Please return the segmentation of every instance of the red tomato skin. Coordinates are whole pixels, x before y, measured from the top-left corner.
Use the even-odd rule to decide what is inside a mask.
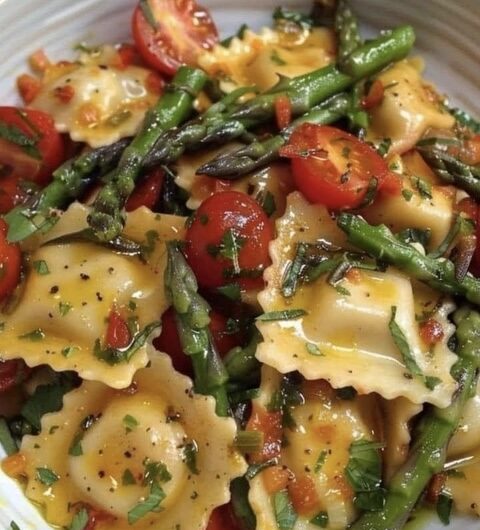
[[[23,202],[26,198],[26,194],[23,189],[19,186],[19,182],[17,178],[12,175],[8,175],[5,177],[0,177],[0,214],[8,213],[13,207]]]
[[[30,177],[31,180],[42,186],[48,183],[51,179],[51,173],[65,160],[65,145],[62,136],[56,131],[53,119],[47,114],[41,111],[30,109],[24,109],[13,107],[0,107],[0,120],[8,124],[17,127],[25,134],[30,137],[34,137],[37,131],[40,133],[41,137],[38,141],[37,147],[42,157],[41,166],[39,171],[34,177]],[[21,117],[20,112],[26,115],[27,121]],[[32,123],[32,127],[26,122]]]
[[[30,370],[25,364],[23,360],[16,360],[0,361],[0,393],[4,392],[15,386],[28,377]]]
[[[193,368],[191,358],[183,352],[177,330],[174,311],[171,306],[162,316],[162,331],[159,337],[153,340],[153,344],[158,350],[166,353],[171,357],[174,368],[179,372],[191,377],[193,374]],[[212,309],[210,313],[210,323],[209,328],[212,334],[214,343],[221,357],[225,356],[231,349],[240,344],[240,336],[237,334],[227,333],[227,317]]]
[[[239,523],[236,519],[233,513],[233,510],[230,504],[227,504],[216,508],[212,513],[206,530],[243,530]]]
[[[13,293],[20,279],[21,265],[21,252],[19,246],[15,244],[8,243],[6,239],[8,227],[5,221],[0,218],[0,299],[0,303]]]
[[[152,210],[159,200],[162,189],[164,178],[164,171],[161,169],[155,169],[138,184],[126,203],[126,211],[130,212],[135,210],[142,206],[144,206]]]
[[[119,349],[128,347],[131,341],[131,336],[130,331],[126,322],[115,308],[113,308],[110,313],[108,319],[108,323],[106,337],[106,345],[109,347]]]
[[[359,207],[364,199],[371,178],[375,177],[378,181],[378,189],[382,191],[382,186],[390,186],[392,182],[386,161],[369,145],[350,134],[333,127],[306,123],[299,126],[292,135],[287,146],[281,150],[281,155],[290,158],[296,186],[310,202],[323,204],[328,208],[334,210]],[[333,160],[341,161],[344,168],[340,169]],[[348,178],[343,181],[342,177],[346,172],[348,163]],[[342,146],[349,149],[344,156]]]
[[[211,49],[218,40],[218,33],[215,25],[208,11],[197,4],[196,0],[149,0],[152,13],[159,26],[157,29],[152,28],[139,5],[134,10],[132,21],[132,32],[137,47],[145,62],[153,68],[170,76],[174,75],[177,69],[183,64],[189,64],[195,66],[198,55],[205,50]]]
[[[241,287],[245,289],[261,286],[263,281],[261,277],[253,278],[240,277],[236,278],[229,274],[233,268],[233,264],[231,260],[221,256],[212,255],[211,249],[219,246],[228,230],[233,230],[242,242],[238,254],[238,260],[241,271],[259,271],[270,264],[269,249],[269,243],[274,237],[272,224],[263,210],[255,200],[243,193],[235,191],[227,191],[214,194],[209,197],[200,205],[191,224],[186,233],[186,257],[196,276],[200,286],[208,289],[217,287],[237,281]]]

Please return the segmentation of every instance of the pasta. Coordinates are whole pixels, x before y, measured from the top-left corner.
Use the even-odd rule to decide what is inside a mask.
[[[121,255],[88,242],[62,242],[59,238],[80,232],[86,225],[87,209],[75,203],[60,219],[31,255],[31,266],[21,300],[5,321],[0,338],[0,348],[4,359],[14,359],[21,355],[30,366],[48,364],[57,371],[74,370],[84,379],[104,382],[114,388],[125,388],[129,386],[136,371],[147,364],[146,339],[158,330],[160,317],[168,307],[163,288],[163,274],[165,266],[165,241],[183,237],[184,218],[169,216],[156,216],[146,209],[141,209],[129,214],[124,235],[148,247],[148,257],[144,263],[137,257]],[[130,317],[137,335],[148,332],[142,343],[129,359],[107,362],[96,350],[104,344],[105,322],[113,307]]]
[[[449,373],[455,357],[446,344],[448,333],[436,347],[433,358],[426,352],[419,337],[415,314],[413,291],[409,280],[393,270],[382,272],[361,271],[357,277],[343,279],[340,291],[323,279],[300,287],[295,295],[286,300],[280,292],[286,269],[293,258],[295,243],[303,241],[333,246],[338,244],[337,228],[323,207],[306,204],[299,194],[290,195],[286,213],[277,223],[277,240],[272,243],[273,266],[266,272],[267,289],[260,293],[259,300],[265,312],[287,311],[291,308],[303,308],[307,313],[299,319],[259,323],[258,327],[264,338],[257,351],[258,359],[284,373],[297,370],[308,379],[325,378],[336,388],[352,385],[361,393],[377,392],[388,400],[402,396],[416,403],[431,402],[443,407],[447,405],[456,387]],[[392,307],[397,307],[396,321],[407,336],[423,372],[442,381],[434,388],[430,390],[420,378],[409,377],[389,328]],[[437,315],[448,330],[447,316],[452,308],[447,305],[442,313]],[[382,379],[376,376],[382,372]]]
[[[414,28],[402,25],[365,40],[349,1],[313,2],[311,13],[276,7],[272,27],[254,31],[245,25],[221,42],[210,12],[195,2],[137,1],[130,20],[134,44],[79,45],[76,60],[54,62],[40,49],[28,59],[34,75],[22,74],[16,81],[25,106],[0,108],[0,471],[16,481],[49,526],[71,530],[307,530],[400,530],[418,507],[434,508],[445,526],[457,511],[469,517],[480,517],[480,381],[480,123],[450,102],[423,77],[423,61],[409,56],[415,41]],[[27,526],[12,520],[11,530]]]
[[[63,411],[43,417],[41,434],[31,437],[25,437],[20,450],[26,462],[25,473],[28,479],[26,493],[29,498],[45,507],[47,521],[55,525],[68,525],[79,507],[88,506],[103,513],[105,522],[99,528],[129,528],[135,516],[134,510],[148,495],[149,475],[155,481],[154,468],[163,470],[167,478],[158,478],[165,495],[160,510],[148,510],[134,527],[148,528],[155,524],[163,528],[186,527],[194,529],[203,528],[212,509],[228,500],[228,482],[246,470],[243,458],[233,450],[235,427],[233,420],[215,416],[213,398],[192,394],[191,382],[173,371],[169,358],[164,354],[150,352],[151,365],[136,373],[134,386],[124,392],[115,391],[100,383],[86,382],[79,388],[66,396]],[[42,469],[55,474],[58,479],[49,484],[42,473]],[[214,440],[208,434],[213,428],[217,434]]]
[[[150,72],[143,68],[135,66],[120,68],[112,64],[117,52],[109,46],[99,50],[83,54],[80,62],[76,64],[71,63],[46,72],[44,83],[40,92],[33,102],[32,107],[47,112],[54,118],[57,129],[61,132],[68,132],[73,140],[87,143],[93,147],[108,145],[122,138],[135,134],[141,124],[147,110],[155,101],[159,93],[151,90],[147,81]],[[65,86],[69,88],[72,96],[68,99],[59,99],[58,94]]]

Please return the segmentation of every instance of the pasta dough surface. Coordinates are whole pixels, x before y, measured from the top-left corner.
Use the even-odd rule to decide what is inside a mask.
[[[43,416],[41,433],[37,436],[25,436],[20,451],[26,460],[27,497],[44,508],[47,521],[54,525],[69,525],[76,511],[85,506],[103,514],[96,527],[101,530],[115,527],[119,530],[157,528],[172,530],[179,527],[200,530],[205,529],[212,509],[229,501],[229,481],[245,472],[245,460],[232,448],[237,428],[233,419],[216,417],[214,398],[193,393],[191,381],[173,370],[169,357],[151,349],[151,365],[137,372],[133,385],[126,391],[116,391],[96,382],[84,382],[82,386],[65,396],[63,411]],[[153,483],[160,487],[165,497],[132,524],[132,511],[149,497]],[[48,469],[58,478],[50,486],[39,480],[39,469]]]
[[[157,216],[143,207],[128,215],[124,235],[145,247],[145,259],[123,255],[93,243],[73,241],[55,243],[55,239],[86,229],[87,208],[76,203],[62,216],[53,229],[35,243],[31,252],[29,269],[22,294],[14,311],[4,319],[3,330],[0,334],[0,356],[4,359],[23,358],[30,367],[48,363],[55,371],[74,370],[84,379],[100,381],[114,388],[128,388],[136,371],[148,363],[145,340],[137,352],[117,362],[107,362],[97,350],[103,348],[109,315],[114,307],[131,326],[133,339],[143,333],[149,341],[158,331],[158,322],[168,306],[164,293],[163,277],[166,261],[166,240],[182,239],[184,231],[184,218],[166,215]],[[48,268],[48,273],[41,273],[40,266]]]
[[[268,287],[259,294],[259,302],[265,312],[299,309],[306,313],[299,318],[256,322],[264,340],[257,349],[257,359],[283,373],[297,370],[308,379],[324,378],[337,388],[351,385],[362,394],[376,392],[388,400],[402,396],[415,403],[429,402],[441,407],[447,406],[457,386],[449,370],[455,361],[455,354],[448,349],[447,342],[454,330],[447,317],[453,307],[452,303],[443,304],[434,316],[444,329],[444,337],[429,351],[423,344],[416,319],[414,294],[410,280],[394,269],[379,271],[360,270],[352,277],[346,276],[339,285],[331,286],[324,275],[312,283],[302,283],[291,298],[282,297],[281,289],[285,272],[293,259],[297,242],[317,242],[343,247],[344,237],[323,206],[308,204],[298,192],[289,196],[286,214],[277,221],[277,238],[271,245],[272,266],[264,272]],[[411,354],[425,376],[438,378],[436,386],[429,388],[424,379],[410,373],[391,332],[392,308],[396,308],[395,321],[407,340]],[[424,306],[432,304],[427,292],[427,299],[422,302]]]

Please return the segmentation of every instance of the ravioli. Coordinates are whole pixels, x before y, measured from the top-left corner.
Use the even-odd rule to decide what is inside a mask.
[[[296,244],[300,242],[314,242],[342,247],[345,238],[322,205],[310,205],[297,191],[288,197],[286,214],[277,221],[277,238],[269,247],[273,265],[264,272],[267,286],[259,295],[259,301],[265,313],[276,311],[301,310],[306,312],[298,317],[267,321],[257,320],[257,326],[264,339],[257,349],[257,359],[283,373],[297,370],[308,379],[325,379],[335,388],[352,386],[361,394],[377,392],[387,400],[402,396],[417,404],[428,402],[444,408],[448,405],[457,385],[449,372],[457,357],[448,349],[447,342],[454,329],[447,317],[454,307],[451,302],[444,302],[433,316],[441,323],[444,333],[442,340],[429,350],[422,342],[416,317],[414,291],[409,278],[392,268],[383,271],[356,270],[354,274],[346,276],[333,287],[324,275],[313,282],[300,285],[293,297],[285,298],[281,291],[284,275],[294,256]],[[424,377],[412,376],[390,330],[393,308],[396,308],[395,321],[408,343],[410,353]],[[429,292],[420,305],[435,306],[439,296],[432,300]],[[435,385],[429,385],[426,378],[435,378]]]
[[[428,230],[430,234],[430,239],[427,248],[431,250],[436,249],[447,236],[454,220],[455,189],[451,186],[432,184],[417,171],[420,162],[412,163],[413,154],[409,154],[405,158],[406,162],[398,156],[391,157],[390,166],[402,179],[402,193],[394,194],[380,194],[372,204],[365,208],[362,214],[370,224],[386,224],[392,231],[397,232],[409,228]]]
[[[86,227],[87,208],[75,202],[47,235],[35,242],[36,247],[30,251],[30,265],[23,290],[17,305],[10,315],[2,315],[3,329],[0,333],[0,355],[2,359],[23,358],[30,367],[48,363],[55,371],[74,370],[84,379],[100,381],[114,388],[128,388],[135,372],[148,363],[145,341],[158,334],[160,317],[169,305],[165,298],[163,276],[166,263],[165,241],[183,238],[185,218],[154,214],[146,208],[141,208],[127,215],[124,235],[144,246],[144,260],[134,256],[126,256],[95,244],[86,242],[55,242],[56,238],[77,232]],[[102,353],[107,325],[106,321],[112,309],[116,309],[131,326],[132,341],[143,336],[142,345],[130,355],[110,362]]]
[[[286,32],[264,28],[258,35],[247,28],[241,38],[235,37],[228,46],[217,45],[210,51],[206,52],[199,57],[199,65],[211,75],[217,77],[221,80],[221,88],[228,92],[239,86],[256,86],[261,90],[267,90],[276,84],[280,76],[292,77],[301,75],[326,66],[334,60],[336,51],[333,32],[325,28],[314,28],[310,30],[300,30],[293,32]]]
[[[216,417],[214,398],[194,394],[190,379],[175,372],[167,355],[150,349],[151,365],[137,372],[133,385],[126,391],[116,391],[96,382],[84,382],[81,387],[66,395],[62,411],[44,416],[39,436],[24,436],[20,451],[25,460],[25,474],[28,480],[26,491],[27,497],[44,508],[46,520],[53,525],[68,526],[75,514],[83,507],[101,514],[96,526],[99,530],[113,528],[120,530],[149,528],[202,530],[206,527],[211,511],[229,500],[229,485],[231,480],[245,472],[246,462],[233,448],[236,431],[234,419]],[[162,493],[160,502],[143,511],[137,508],[148,500],[159,487]],[[57,479],[46,484],[42,480],[42,469],[51,471]]]
[[[345,475],[345,470],[349,461],[349,450],[352,443],[359,440],[378,441],[378,399],[373,395],[356,397],[350,400],[343,400],[336,396],[334,390],[324,381],[305,381],[300,386],[303,399],[298,405],[290,409],[290,428],[284,427],[282,434],[283,441],[280,454],[275,466],[260,471],[250,482],[249,500],[257,518],[257,530],[275,530],[279,528],[275,512],[275,497],[286,489],[293,502],[298,517],[294,527],[304,530],[314,530],[319,526],[308,522],[320,513],[325,513],[329,521],[324,527],[333,530],[344,530],[355,518],[357,513],[353,503],[354,493]],[[282,375],[266,365],[262,371],[262,381],[260,395],[254,402],[253,409],[269,410],[275,394],[280,388]],[[283,472],[287,477],[283,482],[279,478]]]
[[[380,142],[387,137],[392,141],[390,153],[403,153],[414,147],[429,128],[440,129],[451,129],[455,124],[455,118],[443,107],[441,98],[435,91],[433,87],[422,79],[421,72],[423,65],[420,60],[406,59],[396,63],[381,73],[378,78],[382,83],[385,91],[383,101],[370,112],[371,122],[367,130],[367,141]]]
[[[94,54],[83,54],[80,62],[67,64],[63,67],[53,66],[47,72],[41,90],[30,106],[35,109],[42,110],[53,117],[57,130],[63,133],[68,132],[74,141],[85,142],[94,148],[113,143],[121,138],[134,135],[141,125],[147,110],[154,105],[159,96],[158,91],[152,89],[147,80],[152,73],[145,68],[131,65],[124,68],[115,67],[112,62],[116,52],[112,46],[106,46]],[[70,98],[62,99],[58,94],[68,89]]]

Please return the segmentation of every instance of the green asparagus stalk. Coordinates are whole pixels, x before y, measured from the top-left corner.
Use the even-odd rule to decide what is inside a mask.
[[[340,65],[351,53],[361,45],[362,41],[359,32],[358,23],[357,19],[353,13],[347,0],[339,0],[337,6],[335,15],[334,26],[337,37],[338,44],[337,47],[337,60]]]
[[[370,225],[360,217],[349,213],[341,213],[337,219],[337,224],[347,235],[350,242],[373,257],[384,262],[397,267],[413,277],[427,284],[438,291],[453,295],[463,296],[469,301],[480,306],[480,281],[469,273],[460,281],[457,277],[454,263],[447,259],[436,259],[425,255],[409,244],[399,241],[385,225],[374,226]]]
[[[52,182],[43,189],[31,196],[27,202],[11,210],[4,218],[9,226],[7,237],[10,242],[18,242],[38,231],[55,223],[57,217],[54,210],[65,208],[74,200],[80,197],[87,190],[91,183],[113,170],[130,141],[127,137],[109,146],[104,146],[88,152],[66,162],[54,172]]]
[[[262,142],[256,141],[247,146],[217,157],[203,165],[197,170],[197,174],[202,174],[224,179],[233,180],[268,165],[279,157],[279,151],[288,141],[294,129],[303,123],[328,124],[336,121],[347,114],[350,104],[350,97],[345,93],[341,93],[330,98],[296,120],[277,135]]]
[[[256,377],[260,368],[260,364],[255,355],[258,344],[262,341],[261,335],[256,329],[250,341],[246,347],[236,347],[229,351],[224,360],[225,367],[229,375],[231,381],[239,381],[244,382]]]
[[[250,129],[273,118],[275,113],[275,103],[279,95],[286,95],[290,101],[293,115],[299,117],[332,96],[341,92],[360,79],[374,74],[389,64],[406,56],[413,45],[415,37],[413,30],[410,26],[402,26],[385,35],[381,36],[356,50],[355,57],[357,68],[362,74],[358,77],[352,77],[341,72],[333,65],[290,79],[282,78],[278,84],[270,90],[242,104],[230,105],[223,104],[224,110],[216,108],[214,112],[208,112],[202,117],[169,134],[162,136],[147,161],[147,165],[155,165],[161,163],[170,163],[178,159],[186,150],[213,143],[226,143],[245,134]]]
[[[418,149],[427,162],[439,178],[449,184],[453,184],[457,187],[464,190],[476,199],[480,199],[480,166],[473,166],[466,164],[444,151],[430,146],[418,146]]]
[[[401,26],[382,35],[380,43],[377,39],[369,41],[351,52],[349,56],[342,61],[341,71],[357,80],[370,77],[374,73],[371,68],[371,64],[380,61],[387,56],[391,57],[389,62],[398,61],[406,56],[412,47],[415,39],[415,35],[413,29],[409,26]]]
[[[480,313],[467,307],[456,311],[453,318],[457,327],[456,331],[458,360],[452,368],[452,375],[459,385],[452,402],[447,408],[442,409],[435,407],[428,409],[419,425],[408,459],[392,478],[383,510],[378,512],[366,512],[351,526],[349,530],[399,530],[403,527],[425,488],[434,474],[441,472],[445,463],[446,451],[448,444],[458,425],[465,404],[471,396],[471,390],[475,387],[480,367]]]
[[[134,188],[136,181],[140,174],[144,160],[163,132],[177,126],[186,119],[192,110],[192,106],[195,98],[203,87],[207,79],[205,73],[198,69],[185,66],[179,69],[172,82],[170,88],[159,100],[155,107],[148,112],[142,128],[123,153],[116,171],[113,176],[100,192],[95,201],[88,221],[98,237],[103,240],[108,240],[117,236],[123,228],[124,222],[122,213],[124,204]]]
[[[176,322],[181,344],[184,352],[191,357],[194,371],[195,390],[201,394],[214,396],[216,400],[216,411],[219,416],[226,416],[229,412],[229,405],[226,388],[228,375],[214,344],[208,327],[210,320],[209,314],[210,308],[208,304],[198,293],[198,287],[196,279],[179,248],[177,243],[171,242],[167,244],[168,257],[165,275],[165,289],[167,297],[171,302],[175,312]]]

